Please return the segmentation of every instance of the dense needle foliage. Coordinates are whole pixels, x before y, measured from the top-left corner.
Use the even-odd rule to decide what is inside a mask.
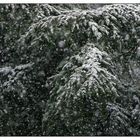
[[[140,6],[137,4],[117,4],[107,5],[81,4],[7,4],[5,5],[0,5],[0,135],[5,136],[9,135],[28,136],[96,136],[111,135],[115,136],[126,135],[140,135],[140,70]]]

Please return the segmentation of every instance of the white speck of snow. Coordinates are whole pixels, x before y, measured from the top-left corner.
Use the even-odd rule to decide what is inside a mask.
[[[61,41],[58,42],[58,47],[60,48],[64,48],[65,44],[65,40]]]
[[[137,50],[137,57],[140,57],[140,47],[138,47]]]

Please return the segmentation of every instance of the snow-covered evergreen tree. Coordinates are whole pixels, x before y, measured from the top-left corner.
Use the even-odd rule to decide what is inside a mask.
[[[139,51],[140,45],[139,41],[140,33],[139,27],[140,19],[140,6],[137,4],[117,4],[107,5],[96,8],[99,5],[69,4],[11,4],[7,5],[0,5],[1,20],[0,23],[0,40],[1,44],[0,49],[1,58],[0,63],[0,102],[1,106],[0,111],[0,135],[64,135],[75,136],[116,135],[140,135],[140,124],[139,120],[140,114],[139,110],[140,90],[139,86],[140,82],[140,58]]]

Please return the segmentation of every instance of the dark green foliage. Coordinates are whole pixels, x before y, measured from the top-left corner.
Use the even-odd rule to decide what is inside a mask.
[[[140,135],[140,124],[139,120],[140,116],[139,108],[140,100],[140,90],[139,86],[140,82],[140,51],[139,42],[140,32],[139,28],[140,18],[139,5],[129,4],[119,4],[109,5],[96,9],[92,9],[95,5],[71,4],[68,5],[64,4],[10,4],[6,5],[0,5],[0,83],[0,135],[35,135],[46,135],[61,136],[59,135],[75,136],[116,135]]]

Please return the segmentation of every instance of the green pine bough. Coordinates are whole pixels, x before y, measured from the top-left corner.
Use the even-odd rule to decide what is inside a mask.
[[[0,70],[0,103],[2,107],[0,109],[0,135],[25,135],[68,136],[98,136],[111,135],[115,136],[140,135],[140,124],[139,120],[140,115],[139,108],[140,91],[139,86],[140,82],[140,51],[139,43],[140,29],[140,11],[139,13],[140,6],[137,4],[117,4],[107,5],[96,9],[92,9],[92,5],[64,5],[42,4],[30,5],[26,4],[18,5],[1,5],[0,8],[2,14],[0,24],[2,31],[0,35],[1,41],[1,49],[3,54]],[[11,18],[12,26],[8,18]],[[19,22],[21,27],[17,26]],[[19,11],[18,13],[14,11]]]

